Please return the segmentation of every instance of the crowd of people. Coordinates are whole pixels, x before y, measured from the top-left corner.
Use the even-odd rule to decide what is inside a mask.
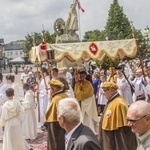
[[[25,71],[21,74],[21,81],[24,92],[24,99],[20,100],[18,94],[19,88],[15,83],[15,76],[11,74],[6,76],[6,83],[4,83],[2,74],[0,74],[0,112],[1,116],[0,121],[0,134],[3,135],[3,150],[27,150],[31,149],[27,142],[37,138],[37,128],[47,132],[47,149],[50,150],[137,150],[150,150],[150,68],[145,64],[142,69],[138,60],[133,61],[124,61],[116,67],[110,67],[108,71],[95,67],[89,67],[88,71],[84,65],[80,69],[73,67],[69,68],[65,67],[61,70],[54,66],[50,70],[45,64],[35,71],[26,67],[22,69]],[[35,112],[35,107],[38,107],[38,116]],[[14,134],[16,138],[14,139]]]

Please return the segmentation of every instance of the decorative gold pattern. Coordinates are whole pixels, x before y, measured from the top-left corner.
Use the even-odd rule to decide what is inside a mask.
[[[124,56],[133,57],[136,55],[137,51],[137,46],[135,40],[136,39],[127,39],[129,40],[124,40],[106,41],[88,42],[72,43],[54,44],[48,44],[47,42],[47,50],[49,50],[53,49],[55,53],[55,61],[59,62],[60,61],[65,57],[69,59],[71,61],[76,61],[80,59],[84,60],[82,61],[87,61],[90,59],[99,60],[97,61],[102,61],[105,56],[106,55],[112,59],[113,60],[117,57],[119,56],[122,60]],[[91,52],[89,48],[92,42],[93,43],[97,46],[98,50],[96,53],[96,54],[91,53]]]
[[[104,57],[106,55],[112,59],[114,59],[119,56],[119,52],[124,55],[120,56],[122,57],[126,56],[130,57],[134,57],[136,55],[137,51],[137,46],[135,40],[136,39],[130,39],[126,40],[122,40],[108,41],[90,42],[73,43],[55,44],[49,44],[50,48],[54,49],[55,53],[55,59],[56,61],[60,61],[64,58],[62,57],[72,58],[72,60],[76,61],[80,59],[84,60],[85,61],[89,60],[88,58],[94,59],[95,60],[102,61],[102,60]],[[90,51],[89,47],[91,43],[94,43],[98,48],[98,50],[96,54],[95,55]]]

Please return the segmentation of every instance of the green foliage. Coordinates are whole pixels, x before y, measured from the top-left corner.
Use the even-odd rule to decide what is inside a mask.
[[[32,34],[27,34],[29,35],[25,36],[25,41],[23,45],[23,50],[27,55],[33,46],[33,41],[34,43],[33,39],[33,35],[34,33],[34,36],[35,44],[38,45],[41,43],[42,43],[43,39],[43,35],[41,33],[37,33],[35,32]],[[55,43],[55,39],[56,35],[54,34],[50,34],[49,31],[45,31],[44,37],[46,42],[49,43]]]
[[[83,42],[92,41],[98,41],[102,39],[101,36],[102,38],[102,36],[100,31],[96,29],[97,30],[85,32],[84,39],[82,40]]]
[[[119,3],[118,5],[118,0],[114,0],[110,7],[110,8],[106,25],[104,31],[99,32],[100,38],[101,39],[96,38],[99,40],[106,40],[106,38],[109,40],[116,40],[129,39],[133,38],[132,35],[132,31],[130,22],[127,17],[124,13],[123,11],[123,7],[120,7]],[[145,46],[145,41],[140,30],[136,30],[135,28],[135,33],[137,41],[138,46],[140,51],[140,53],[143,57]],[[115,67],[115,66],[119,64],[119,58],[116,58],[112,64],[112,60],[106,56],[103,61],[104,62],[97,62],[97,65],[102,65],[100,66],[104,69],[108,69],[110,66],[111,65]],[[97,31],[99,30],[95,30],[93,31],[86,32],[84,39],[86,39],[86,41],[91,41],[96,39],[92,37],[97,37],[96,35],[94,36],[95,32],[94,31]],[[131,58],[127,58],[125,59],[129,59]]]
[[[145,51],[146,46],[145,39],[144,39],[142,34],[140,30],[137,30],[135,31],[137,43],[140,53],[139,56],[140,54],[142,58],[145,54],[144,49]]]
[[[106,55],[104,59],[101,63],[101,68],[105,70],[105,71],[109,69],[110,66],[114,67],[118,66],[120,61],[119,62],[119,58],[117,58],[113,61],[107,56]]]
[[[108,16],[107,22],[105,28],[106,37],[108,37],[108,40],[115,40],[128,39],[132,38],[132,31],[130,23],[128,19],[124,13],[123,11],[123,7],[120,7],[117,0],[113,0],[115,1],[111,4]]]

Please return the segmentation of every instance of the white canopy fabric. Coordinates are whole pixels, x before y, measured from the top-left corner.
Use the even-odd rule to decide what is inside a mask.
[[[45,45],[46,51],[53,50],[54,50],[55,56],[55,61],[58,62],[62,60],[65,57],[72,62],[79,60],[88,61],[91,59],[99,61],[102,61],[103,59],[106,55],[112,59],[113,60],[117,57],[119,56],[120,59],[122,59],[126,56],[130,57],[134,57],[136,55],[137,51],[137,47],[135,39],[130,39],[126,40],[122,40],[106,41],[89,42],[71,43],[54,44],[50,44],[46,43]],[[34,63],[36,58],[41,59],[38,61],[44,61],[46,57],[42,54],[41,56],[41,50],[43,54],[43,49],[40,50],[41,44],[40,45],[31,49],[30,54],[30,61]],[[36,52],[32,51],[34,50],[37,49],[37,51]]]
[[[24,63],[25,61],[20,57],[16,58],[13,59],[9,61],[12,63]]]

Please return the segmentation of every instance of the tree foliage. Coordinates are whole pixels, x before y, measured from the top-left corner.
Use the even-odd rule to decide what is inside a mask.
[[[111,4],[108,16],[107,22],[105,27],[105,31],[106,35],[108,38],[108,40],[116,40],[127,39],[131,39],[132,37],[132,31],[131,27],[130,22],[127,17],[124,13],[123,11],[123,7],[122,7],[119,5],[117,0],[113,0],[115,1]]]
[[[56,35],[54,34],[50,34],[49,31],[45,31],[44,37],[43,36],[41,33],[36,33],[36,32],[29,34],[28,33],[26,37],[25,35],[25,41],[23,45],[23,50],[27,55],[28,53],[31,49],[33,46],[33,41],[34,43],[33,38],[33,34],[34,36],[36,46],[37,44],[38,46],[41,42],[42,44],[43,38],[45,38],[45,41],[48,43],[55,43],[55,39]]]
[[[124,13],[123,11],[123,7],[120,6],[118,2],[118,0],[114,0],[110,7],[106,24],[105,29],[102,31],[97,30],[91,31],[86,32],[84,37],[84,41],[96,41],[101,40],[99,41],[106,40],[116,40],[129,39],[133,38],[132,35],[132,31],[130,22],[127,17]],[[106,70],[112,65],[115,66],[119,64],[119,58],[117,58],[112,62],[110,58],[106,56],[102,62],[97,62],[97,65],[101,65],[101,69],[102,68]],[[145,41],[140,30],[135,29],[135,33],[137,41],[137,43],[139,47],[141,55],[145,54],[143,52],[143,51],[145,48]],[[129,59],[131,58],[127,58],[125,59]]]
[[[82,40],[83,42],[92,41],[98,41],[102,40],[102,32],[101,34],[100,30],[96,29],[96,30],[85,32],[84,39]]]

